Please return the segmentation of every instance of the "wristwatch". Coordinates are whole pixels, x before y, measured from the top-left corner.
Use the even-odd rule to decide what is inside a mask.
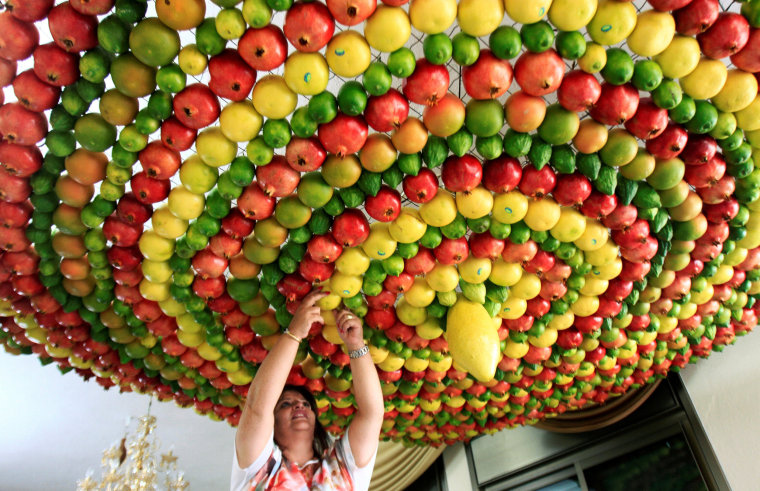
[[[354,359],[359,358],[369,353],[369,347],[365,344],[362,348],[355,350],[351,351],[350,350],[348,354],[351,359]]]

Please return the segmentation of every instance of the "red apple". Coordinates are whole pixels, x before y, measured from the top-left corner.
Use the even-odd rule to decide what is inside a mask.
[[[178,171],[181,164],[181,156],[178,152],[167,147],[160,141],[153,141],[146,146],[143,150],[139,152],[138,158],[145,172],[147,172],[148,176],[155,179],[169,179]]]
[[[450,78],[447,68],[443,65],[435,65],[422,58],[417,62],[414,73],[404,80],[402,90],[405,97],[411,102],[424,105],[433,105],[448,93]]]
[[[736,67],[747,72],[755,73],[760,72],[760,29],[751,29],[748,40],[744,47],[737,52],[731,55],[730,60]]]
[[[274,157],[270,163],[264,166],[258,166],[256,170],[256,177],[259,186],[264,192],[268,196],[276,198],[287,196],[294,192],[300,181],[300,173],[292,168],[288,163],[285,157],[279,155]]]
[[[7,0],[5,3],[5,8],[16,18],[25,22],[33,22],[44,19],[52,8],[56,0]]]
[[[341,254],[343,249],[339,243],[330,235],[318,235],[311,238],[307,245],[307,250],[311,258],[317,262],[328,263],[334,262]]]
[[[59,87],[49,85],[38,78],[31,68],[17,75],[13,82],[14,93],[19,103],[31,111],[40,112],[53,108],[58,104],[61,90]]]
[[[152,215],[152,206],[138,200],[132,192],[130,192],[121,197],[116,208],[116,214],[118,218],[126,223],[132,223],[141,224],[146,222]]]
[[[470,155],[465,155],[461,157],[453,156],[448,157],[443,164],[441,177],[444,185],[449,191],[456,192],[461,192],[470,191],[479,185],[482,179],[483,171],[481,163],[474,157]]]
[[[506,93],[512,82],[513,72],[512,67],[508,61],[497,58],[489,49],[482,49],[476,63],[464,67],[462,71],[462,81],[468,95],[475,99],[495,99],[500,97]]]
[[[189,128],[180,122],[175,115],[173,115],[164,121],[161,126],[161,140],[167,147],[179,152],[190,149],[195,141],[197,134],[197,130]]]
[[[253,220],[263,220],[273,215],[276,199],[267,195],[262,190],[258,182],[254,181],[244,189],[242,194],[237,198],[237,205],[245,218]]]
[[[361,245],[367,238],[370,232],[369,223],[363,212],[357,209],[346,209],[342,214],[335,218],[332,225],[331,232],[334,239],[345,248]]]
[[[427,168],[423,168],[416,176],[407,175],[404,179],[402,185],[404,193],[409,200],[416,203],[425,203],[433,199],[437,193],[439,188],[438,179],[434,172]]]
[[[245,99],[249,96],[257,78],[256,71],[247,64],[239,54],[237,50],[229,48],[224,50],[220,53],[211,57],[208,63],[208,70],[210,77],[208,85],[212,92],[219,97],[225,98],[234,101],[240,101]]]
[[[639,97],[638,90],[631,84],[615,85],[604,82],[602,86],[601,94],[595,106],[591,109],[590,114],[592,118],[601,123],[609,126],[613,126],[624,123],[633,117],[637,110],[639,102]]]
[[[592,192],[593,188],[588,178],[580,174],[568,174],[560,176],[552,193],[555,200],[562,206],[578,206],[582,205]]]
[[[405,260],[405,265],[404,272],[414,276],[421,276],[432,270],[435,266],[435,257],[432,251],[424,247],[420,247],[416,255],[411,258]]]
[[[618,204],[617,196],[613,195],[608,195],[595,191],[593,191],[589,197],[580,208],[580,211],[589,218],[601,219],[613,212],[616,208]]]
[[[494,238],[488,231],[481,233],[473,233],[469,239],[469,248],[472,255],[478,258],[488,258],[493,260],[500,257],[505,247],[505,240]]]
[[[397,89],[391,89],[383,95],[377,96],[370,96],[364,112],[364,118],[368,125],[376,131],[381,132],[390,132],[398,127],[407,119],[409,111],[409,104],[402,94]]]
[[[309,255],[305,255],[301,260],[299,264],[299,272],[302,277],[311,283],[316,283],[327,280],[332,276],[335,266],[334,262],[323,262],[315,260]]]
[[[726,162],[718,155],[714,155],[704,165],[690,165],[686,166],[683,179],[697,190],[711,186],[715,184],[724,177],[726,170]]]
[[[330,12],[337,22],[347,26],[351,26],[360,24],[368,18],[374,13],[377,4],[376,0],[326,0],[326,4]]]
[[[715,139],[708,135],[697,135],[691,134],[686,145],[681,153],[679,157],[686,165],[695,166],[704,164],[714,157],[717,151],[717,143]]]
[[[328,9],[324,4],[317,2],[308,2],[298,1],[289,8],[285,17],[284,28],[284,35],[288,40],[298,51],[307,52],[316,52],[323,48],[332,37],[335,29],[333,17]]]
[[[105,219],[103,226],[103,233],[106,239],[114,245],[124,247],[129,247],[137,244],[143,230],[142,224],[134,223],[127,223],[117,218],[115,214]]]
[[[685,6],[673,12],[673,16],[676,24],[676,31],[681,34],[689,36],[693,35],[697,35],[707,30],[717,19],[720,13],[721,8],[718,0],[694,0]]]
[[[505,193],[515,188],[519,183],[522,176],[522,167],[517,159],[507,156],[503,156],[491,161],[487,161],[483,167],[483,176],[482,180],[485,187],[489,190],[496,193]]]
[[[457,239],[450,239],[444,236],[441,242],[433,251],[436,258],[441,264],[450,265],[458,264],[465,260],[469,254],[469,245],[465,237],[461,237]]]
[[[167,198],[171,187],[171,182],[167,179],[154,179],[149,176],[145,170],[141,172],[133,175],[131,179],[131,186],[137,200],[145,204],[150,204],[160,202]]]
[[[552,48],[540,53],[534,53],[526,50],[518,59],[515,65],[515,79],[523,91],[529,95],[538,96],[544,96],[557,90],[561,85],[565,72],[565,66],[561,57]]]
[[[38,46],[34,51],[34,71],[39,79],[53,86],[64,87],[72,84],[79,78],[78,57],[76,54],[69,53],[60,48],[54,43],[47,44]]]
[[[37,30],[33,24],[14,17],[11,13],[7,11],[0,13],[0,57],[12,61],[23,60],[29,57],[38,45],[39,41],[39,35]]]
[[[51,9],[48,15],[48,23],[51,34],[56,44],[63,49],[69,52],[82,52],[93,48],[98,45],[97,31],[98,24],[97,17],[80,13],[72,7],[70,2],[64,2]]]
[[[7,142],[0,142],[0,164],[7,173],[14,176],[23,178],[29,177],[40,169],[42,165],[42,154],[37,146],[25,146]]]
[[[221,227],[223,231],[231,237],[237,239],[241,239],[247,237],[253,231],[254,223],[243,215],[239,208],[233,208],[228,215],[223,218],[221,222]]]
[[[689,4],[693,0],[649,0],[649,3],[654,9],[665,12],[675,10],[684,7]]]
[[[502,259],[507,262],[522,263],[528,262],[535,256],[538,251],[538,246],[536,242],[530,239],[521,244],[517,244],[505,238],[505,246],[502,252]]]
[[[327,152],[340,156],[344,156],[355,153],[361,150],[367,140],[368,134],[368,127],[366,122],[360,117],[346,115],[340,112],[332,121],[320,125],[318,131],[318,137],[321,144]]]
[[[566,110],[577,112],[584,112],[592,108],[601,96],[601,86],[594,76],[581,70],[574,70],[567,73],[564,77],[561,84],[558,89],[558,101]]]
[[[217,120],[221,110],[219,102],[215,94],[205,85],[201,83],[195,83],[186,87],[175,96],[173,100],[173,106],[174,114],[183,125],[189,128],[197,130],[205,127],[211,124]]]
[[[742,15],[738,13],[728,12],[722,12],[708,29],[696,36],[703,54],[709,58],[720,59],[730,56],[740,51],[748,42],[750,31],[750,27],[746,18]]]
[[[383,185],[376,196],[367,196],[365,200],[365,210],[370,217],[381,222],[390,222],[396,219],[400,213],[401,205],[401,197],[400,192]]]
[[[534,167],[529,165],[524,168],[518,188],[524,194],[533,198],[540,198],[552,192],[556,185],[556,175],[553,169],[548,165],[539,170]]]
[[[682,151],[688,140],[688,134],[686,130],[676,123],[671,122],[658,137],[651,139],[646,142],[646,147],[647,151],[656,157],[663,160],[668,160],[677,157]]]
[[[285,157],[288,164],[295,170],[301,172],[310,172],[318,169],[324,162],[327,156],[325,151],[317,138],[313,136],[308,138],[292,138],[286,147]]]
[[[287,57],[287,41],[285,36],[280,28],[274,24],[269,24],[262,28],[252,28],[247,30],[240,39],[238,43],[238,51],[241,57],[255,70],[264,72],[273,70],[282,65]]]
[[[642,140],[648,140],[659,136],[665,129],[668,123],[668,111],[655,105],[650,98],[643,98],[640,102],[636,111],[632,118],[625,122],[625,128],[633,135]]]
[[[6,103],[0,107],[0,134],[2,134],[3,140],[20,145],[34,145],[44,139],[48,129],[47,120],[43,113],[32,111],[26,108],[21,103]]]

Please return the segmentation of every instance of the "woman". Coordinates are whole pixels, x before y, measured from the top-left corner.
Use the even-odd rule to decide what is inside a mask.
[[[269,490],[364,490],[368,488],[377,449],[384,411],[382,395],[376,370],[363,339],[362,321],[347,310],[338,311],[335,316],[339,334],[349,352],[354,394],[357,410],[347,432],[337,441],[331,442],[316,417],[316,408],[313,396],[304,388],[285,385],[300,343],[308,334],[313,322],[324,323],[320,309],[314,304],[327,293],[313,291],[305,297],[295,313],[290,325],[280,337],[260,367],[251,385],[241,416],[235,439],[235,454],[230,491]]]

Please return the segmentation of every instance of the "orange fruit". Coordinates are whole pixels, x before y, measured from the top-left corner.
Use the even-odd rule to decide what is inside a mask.
[[[83,280],[87,278],[90,272],[90,266],[88,260],[85,258],[63,258],[60,264],[60,273],[66,278],[70,280]]]
[[[82,185],[92,185],[105,179],[106,175],[106,167],[108,163],[108,158],[103,152],[95,152],[80,148],[65,158],[65,167],[70,177]]]
[[[178,31],[191,29],[197,27],[205,19],[206,4],[205,0],[158,0],[156,3],[156,12],[159,19],[167,26]]]
[[[51,242],[53,248],[56,253],[62,257],[67,258],[78,258],[82,257],[86,254],[87,250],[84,244],[83,238],[84,237],[64,234],[59,232],[54,235]]]
[[[90,294],[94,290],[95,284],[95,280],[91,277],[79,280],[74,280],[66,278],[62,279],[62,285],[69,294],[80,297],[84,297]]]
[[[68,175],[62,175],[57,180],[55,186],[55,192],[58,197],[63,203],[73,207],[81,208],[88,204],[94,194],[94,186],[91,184],[86,185],[78,182]]]

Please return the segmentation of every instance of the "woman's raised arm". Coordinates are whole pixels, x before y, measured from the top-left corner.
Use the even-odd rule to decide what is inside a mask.
[[[376,451],[383,419],[384,409],[382,393],[376,368],[368,352],[361,356],[351,359],[350,363],[353,382],[353,391],[357,406],[356,414],[349,427],[348,432],[349,443],[357,466],[364,467],[370,462]],[[355,316],[348,310],[340,310],[336,316],[339,334],[350,353],[364,348],[362,321]]]
[[[288,329],[289,335],[285,334],[281,335],[272,349],[260,366],[250,387],[240,419],[235,439],[238,464],[241,468],[249,467],[262,452],[273,430],[274,422],[274,409],[284,387],[299,346],[297,339],[305,339],[313,322],[324,322],[319,308],[314,304],[328,293],[313,291],[305,297],[296,311]]]

